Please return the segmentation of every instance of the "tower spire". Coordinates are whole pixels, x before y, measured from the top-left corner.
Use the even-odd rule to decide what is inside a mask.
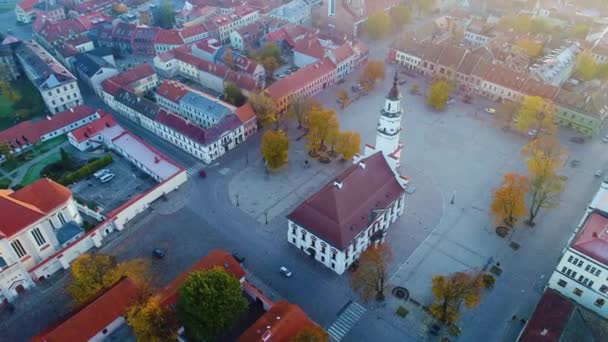
[[[398,85],[398,72],[396,71],[394,75],[394,78],[392,88],[391,88],[387,97],[388,100],[392,100],[395,101],[400,100],[401,96],[400,91]]]

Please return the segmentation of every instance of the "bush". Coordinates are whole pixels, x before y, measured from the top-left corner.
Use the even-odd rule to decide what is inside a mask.
[[[453,336],[456,337],[460,335],[461,331],[461,330],[458,326],[454,325],[450,325],[448,328],[448,333]]]
[[[18,184],[12,187],[12,189],[13,191],[17,191],[23,188],[24,186],[22,184]]]
[[[91,175],[97,171],[112,163],[112,156],[109,154],[85,165],[73,172],[67,174],[62,177],[59,182],[64,185],[68,185],[76,182]]]
[[[495,281],[496,281],[494,276],[490,274],[484,274],[483,277],[484,288],[487,289],[491,289],[495,285]]]
[[[396,311],[396,314],[401,317],[403,318],[407,316],[409,313],[409,311],[404,307],[403,306],[399,306]]]
[[[0,189],[8,189],[10,187],[11,181],[11,180],[3,178],[1,179],[0,180]]]

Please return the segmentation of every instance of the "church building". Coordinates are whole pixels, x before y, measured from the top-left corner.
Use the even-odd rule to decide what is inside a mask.
[[[287,240],[308,255],[340,275],[349,268],[370,245],[384,242],[389,226],[401,216],[404,210],[405,190],[408,179],[399,175],[398,170],[402,146],[400,139],[402,110],[401,105],[401,96],[396,78],[387,97],[380,116],[375,146],[367,145],[363,156],[356,156],[353,164],[293,210],[288,216]]]

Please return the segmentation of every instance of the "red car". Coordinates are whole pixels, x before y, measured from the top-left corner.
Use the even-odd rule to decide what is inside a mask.
[[[199,172],[199,176],[202,178],[206,178],[207,175],[205,171],[204,170],[200,170]]]

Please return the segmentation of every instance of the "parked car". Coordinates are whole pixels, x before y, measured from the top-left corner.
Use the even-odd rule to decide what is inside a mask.
[[[455,103],[455,100],[453,98],[449,98],[447,102],[446,103],[447,105],[451,105]]]
[[[343,105],[343,100],[340,98],[336,98],[336,102],[341,105]]]
[[[351,89],[353,92],[357,92],[360,91],[361,87],[362,88],[361,84],[355,84],[357,85],[353,85],[351,88]]]
[[[288,270],[285,266],[281,266],[280,269],[280,273],[284,276],[288,278],[290,278],[292,276],[292,272]]]
[[[402,80],[398,82],[399,85],[403,85],[407,83],[407,80]]]
[[[603,172],[602,170],[598,170],[595,172],[595,176],[597,177],[601,177],[603,173]]]
[[[233,251],[232,253],[232,257],[239,263],[243,263],[245,260],[245,258],[241,256],[240,255],[237,251]]]
[[[528,136],[533,137],[535,137],[536,136],[538,132],[537,129],[530,129],[532,130],[528,131]]]
[[[200,170],[199,172],[199,176],[202,178],[206,178],[206,176],[207,176],[205,171],[204,170]]]
[[[495,108],[487,107],[483,110],[487,113],[492,114],[496,113],[496,109]]]
[[[107,173],[100,177],[99,180],[101,183],[105,183],[111,181],[114,177],[115,179],[115,174],[111,173]]]
[[[571,142],[579,144],[583,144],[585,141],[586,140],[582,137],[572,137],[570,140]]]
[[[342,84],[346,82],[346,80],[344,79],[340,79],[338,82],[338,84]]]
[[[101,169],[93,174],[95,178],[97,178],[98,179],[106,174],[110,173],[110,170],[106,169]]]
[[[606,135],[602,140],[603,143],[608,143],[608,135]]]
[[[154,248],[152,252],[152,254],[155,258],[160,259],[164,258],[164,257],[166,254],[167,250],[164,248]]]

